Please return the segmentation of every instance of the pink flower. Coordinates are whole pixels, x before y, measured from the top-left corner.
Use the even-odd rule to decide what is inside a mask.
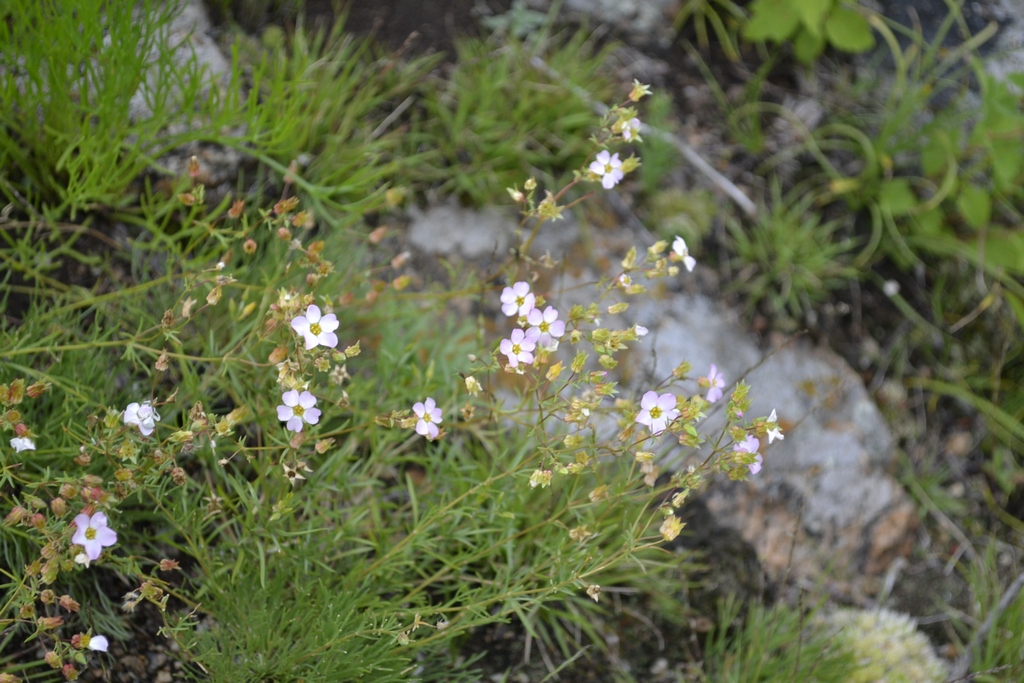
[[[310,350],[319,345],[334,349],[338,343],[338,339],[334,331],[338,329],[340,324],[334,314],[321,315],[321,310],[315,305],[311,305],[307,308],[305,316],[297,316],[291,321],[291,325],[294,330],[305,338],[306,349]]]
[[[624,175],[621,169],[622,164],[618,154],[610,155],[607,150],[603,150],[597,154],[595,161],[590,164],[589,169],[591,172],[601,178],[602,186],[606,189],[611,189],[623,179]]]
[[[736,452],[755,453],[755,462],[749,465],[749,472],[752,474],[758,474],[762,468],[763,458],[758,452],[760,445],[759,439],[752,435],[748,435],[744,441],[739,443],[734,444],[733,449]]]
[[[635,419],[635,422],[648,426],[652,434],[658,434],[665,430],[668,424],[679,416],[679,412],[676,408],[677,400],[673,394],[667,393],[659,395],[654,391],[649,391],[641,398],[641,410]]]
[[[77,528],[72,538],[72,543],[83,547],[88,560],[96,560],[102,552],[103,547],[111,546],[117,542],[117,534],[107,526],[107,518],[104,512],[97,512],[92,515],[82,513],[75,517],[74,522]]]
[[[565,322],[557,320],[559,312],[551,306],[547,306],[543,313],[539,309],[535,308],[528,313],[527,320],[531,330],[537,330],[537,343],[541,348],[550,349],[557,348],[557,341],[565,332]]]
[[[526,331],[517,328],[512,331],[509,339],[503,339],[499,346],[500,352],[508,357],[509,365],[514,368],[521,362],[528,365],[533,363],[534,357],[532,352],[536,347],[536,343],[540,333],[534,327]]]
[[[714,403],[722,397],[725,384],[723,375],[719,373],[715,364],[711,364],[709,374],[707,378],[710,387],[706,398],[710,403]]]
[[[507,316],[526,316],[533,310],[535,302],[535,297],[530,291],[530,284],[524,281],[520,281],[509,287],[505,287],[500,298],[502,302],[502,312]]]
[[[296,432],[301,432],[304,424],[317,424],[322,411],[314,407],[318,401],[310,392],[304,391],[300,394],[296,389],[282,393],[283,405],[279,405],[277,409],[279,420],[286,422],[286,428]]]
[[[430,440],[434,439],[438,436],[439,430],[437,425],[442,422],[442,413],[441,409],[436,407],[434,399],[429,397],[423,402],[417,402],[413,407],[413,411],[419,419],[416,425],[415,429],[417,433],[426,437]]]

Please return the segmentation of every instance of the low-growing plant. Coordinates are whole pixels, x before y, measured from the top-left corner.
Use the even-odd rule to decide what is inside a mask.
[[[8,312],[1,323],[0,425],[9,443],[0,450],[0,488],[6,511],[0,553],[7,560],[0,623],[11,636],[38,644],[44,660],[13,663],[3,682],[52,669],[73,680],[92,655],[126,634],[112,600],[128,584],[121,609],[155,608],[194,676],[230,681],[408,679],[422,653],[439,669],[415,674],[425,680],[443,680],[466,667],[436,655],[475,628],[515,617],[554,644],[564,643],[565,616],[602,597],[600,581],[625,561],[639,561],[683,528],[674,511],[705,478],[717,472],[738,480],[762,468],[759,437],[778,438],[776,417],[748,417],[748,387],[740,382],[726,401],[727,425],[720,434],[697,430],[710,404],[724,398],[725,382],[715,370],[697,379],[685,363],[635,401],[619,393],[606,374],[647,331],[641,325],[615,326],[615,319],[654,280],[694,268],[683,239],[624,254],[621,277],[599,286],[591,303],[558,311],[558,293],[533,291],[534,274],[554,263],[529,256],[536,233],[568,209],[562,197],[585,182],[611,189],[639,164],[606,148],[640,140],[636,103],[649,91],[636,83],[628,99],[602,119],[584,164],[559,191],[541,194],[534,178],[508,191],[534,226],[504,273],[511,284],[499,294],[471,281],[464,291],[509,317],[508,335],[495,345],[473,321],[443,316],[445,294],[413,290],[400,255],[375,268],[367,254],[380,237],[320,226],[295,195],[248,213],[240,200],[206,208],[199,161],[193,158],[179,201],[183,227],[169,240],[150,225],[112,255],[128,275],[117,288],[88,290],[26,268],[2,286]],[[77,237],[32,220],[6,226],[18,239],[0,250],[41,253],[48,241],[73,251]],[[705,442],[711,450],[688,468],[661,475],[660,456],[681,448],[695,455]],[[534,622],[539,607],[550,615]]]
[[[743,29],[743,37],[752,41],[773,41],[777,43],[791,43],[794,55],[802,62],[810,64],[828,45],[845,52],[860,53],[871,49],[875,42],[869,23],[857,3],[840,0],[755,0],[750,5],[750,17]]]
[[[845,285],[857,273],[849,264],[854,244],[850,237],[844,237],[840,220],[823,221],[819,213],[813,210],[814,194],[783,196],[780,184],[776,178],[770,185],[771,196],[752,224],[747,225],[734,218],[726,219],[738,271],[734,286],[743,290],[753,303],[764,302],[775,312],[785,311],[799,319],[811,314],[832,291]]]
[[[742,7],[732,0],[685,0],[679,7],[675,16],[673,27],[678,34],[688,23],[692,24],[699,45],[706,50],[709,45],[709,34],[713,32],[719,44],[728,58],[734,61],[739,60],[739,27],[748,18]]]
[[[587,32],[580,30],[570,36],[550,35],[546,31],[525,42],[510,38],[499,44],[491,40],[463,39],[456,43],[457,61],[448,79],[430,81],[425,91],[421,118],[409,135],[410,153],[427,155],[412,175],[420,184],[482,204],[500,201],[507,196],[504,189],[528,174],[551,186],[564,184],[572,169],[580,165],[590,147],[586,137],[593,117],[590,105],[561,83],[556,83],[530,61],[538,57],[573,84],[603,100],[610,95],[609,83],[599,69],[613,45],[597,48]]]

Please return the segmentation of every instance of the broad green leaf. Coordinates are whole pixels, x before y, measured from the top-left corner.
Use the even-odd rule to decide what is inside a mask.
[[[868,22],[862,15],[852,10],[837,6],[825,21],[825,32],[831,44],[842,51],[856,53],[867,51],[874,46],[875,40]]]
[[[1010,193],[1015,189],[1015,182],[1021,173],[1022,157],[1024,153],[1024,145],[1016,141],[1006,141],[1005,144],[991,144],[990,152],[993,169],[993,179],[996,186],[1001,192]]]
[[[992,231],[985,235],[984,244],[979,246],[977,241],[970,242],[966,248],[975,250],[975,252],[983,255],[986,266],[1004,269],[1011,274],[1018,275],[1024,273],[1024,232],[1005,230]]]
[[[899,178],[884,183],[879,194],[879,205],[894,216],[909,214],[918,205],[918,199],[907,179]]]
[[[911,218],[916,229],[915,233],[919,236],[925,237],[938,235],[942,233],[944,225],[944,214],[941,209],[936,208],[921,213]]]
[[[821,53],[825,46],[824,38],[820,34],[816,35],[812,34],[806,27],[801,27],[796,36],[793,42],[794,53],[798,60],[805,64],[811,64]]]
[[[964,184],[960,191],[956,204],[958,209],[968,223],[976,229],[983,227],[988,224],[991,216],[991,197],[988,189],[971,184]]]
[[[756,0],[750,6],[751,16],[744,28],[744,36],[747,40],[756,41],[773,40],[777,42],[782,42],[791,36],[800,24],[800,18],[790,0]]]
[[[940,131],[928,139],[921,152],[921,164],[924,175],[929,176],[933,176],[938,175],[945,170],[950,158],[950,145],[948,137],[944,132]]]
[[[814,36],[820,38],[823,31],[825,17],[833,7],[835,0],[801,0],[798,2],[794,3],[801,22],[806,30]]]

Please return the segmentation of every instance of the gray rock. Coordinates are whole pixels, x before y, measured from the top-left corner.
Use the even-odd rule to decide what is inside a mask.
[[[173,53],[173,61],[180,69],[185,67],[193,60],[211,84],[230,77],[230,63],[211,36],[212,25],[201,0],[173,0],[177,5],[173,12],[173,18],[169,25],[163,29],[150,53],[150,59],[155,62],[160,54],[169,50]],[[151,117],[153,112],[148,103],[153,88],[166,87],[166,80],[163,86],[157,86],[155,81],[166,77],[157,69],[152,69],[147,78],[130,101],[129,114],[133,122]]]
[[[679,0],[564,0],[561,11],[569,19],[587,18],[591,25],[596,21],[612,25],[628,39],[631,44],[638,46],[650,46],[667,47],[674,37],[673,20],[679,6]],[[528,4],[535,9],[546,11],[550,8],[553,0],[530,0]]]
[[[410,245],[423,252],[435,255],[459,256],[473,260],[492,256],[503,259],[519,225],[507,212],[491,207],[480,210],[466,209],[457,205],[448,204],[431,207],[424,211],[414,206],[410,211],[411,221],[408,232],[408,240]]]

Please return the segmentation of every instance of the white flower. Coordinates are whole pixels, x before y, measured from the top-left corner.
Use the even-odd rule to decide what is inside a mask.
[[[84,553],[80,553],[75,556],[74,561],[76,563],[85,565],[88,569],[90,562],[90,558]]]
[[[278,405],[277,410],[279,420],[286,422],[286,428],[292,431],[301,432],[304,424],[317,424],[322,411],[314,407],[318,401],[310,392],[304,391],[300,393],[296,390],[290,390],[282,394],[283,405]]]
[[[676,254],[677,258],[683,261],[685,266],[689,272],[692,272],[696,264],[695,259],[689,255],[685,241],[682,237],[677,236],[674,241],[672,247],[673,252]]]
[[[108,639],[105,636],[99,635],[81,639],[85,642],[86,647],[94,651],[107,652],[109,645]]]
[[[160,421],[160,417],[156,410],[152,407],[150,401],[146,400],[141,403],[134,402],[128,405],[124,412],[123,419],[125,425],[134,425],[138,427],[142,435],[149,436],[155,429],[155,423]]]
[[[526,316],[533,310],[535,303],[535,295],[530,292],[530,284],[524,281],[520,281],[509,287],[505,287],[500,298],[502,302],[502,312],[507,316]]]
[[[294,330],[305,338],[306,349],[310,350],[320,345],[330,348],[335,348],[339,340],[334,332],[340,324],[334,314],[321,315],[321,310],[315,305],[309,305],[304,316],[297,316],[291,321],[291,325]]]
[[[602,186],[606,189],[610,189],[620,182],[624,176],[621,168],[622,164],[618,154],[610,155],[607,150],[603,150],[597,154],[595,161],[590,164],[589,169],[591,172],[601,178]]]
[[[557,319],[559,315],[558,311],[551,306],[547,306],[543,313],[535,307],[526,317],[531,330],[537,330],[537,344],[542,348],[552,350],[557,349],[558,344],[557,340],[565,333],[565,323]]]
[[[639,338],[640,337],[647,335],[649,331],[648,328],[642,326],[638,324],[634,326],[635,332]]]
[[[629,141],[635,138],[635,139],[639,140],[639,136],[641,124],[640,120],[637,118],[633,118],[623,122],[621,133],[624,141]]]
[[[775,439],[784,440],[784,436],[781,429],[777,424],[777,419],[776,410],[773,409],[767,421],[770,423],[776,423],[775,427],[768,430],[767,434],[770,445]]]
[[[30,438],[24,437],[16,437],[11,439],[10,440],[10,446],[15,449],[16,452],[21,452],[25,450],[36,450],[35,443]]]
[[[413,411],[419,419],[417,422],[415,429],[417,433],[426,437],[430,440],[434,439],[438,436],[439,430],[437,426],[442,422],[442,412],[440,408],[437,408],[434,399],[429,397],[423,402],[417,402],[413,407]]]
[[[82,513],[75,517],[74,523],[77,528],[72,538],[72,543],[83,547],[87,560],[96,560],[100,556],[103,547],[113,545],[117,540],[117,534],[107,526],[107,518],[104,512],[97,512],[92,515]],[[84,562],[87,567],[89,562]]]

